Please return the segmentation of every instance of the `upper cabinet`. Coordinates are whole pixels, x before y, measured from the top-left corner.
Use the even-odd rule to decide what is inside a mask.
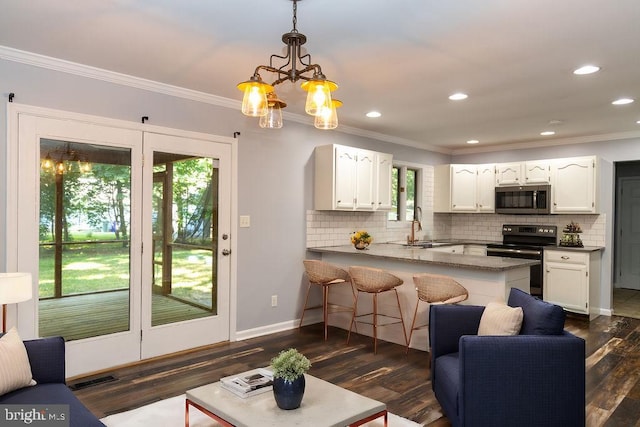
[[[551,184],[551,213],[560,214],[589,214],[598,212],[597,202],[598,198],[597,180],[598,162],[596,156],[540,160],[489,165],[462,164],[440,165],[435,167],[434,184],[434,212],[495,212],[495,187]]]
[[[538,160],[536,161],[528,161],[524,163],[523,167],[524,179],[524,183],[528,185],[539,184],[549,184],[551,180],[551,160]]]
[[[551,182],[552,198],[551,213],[597,213],[597,187],[596,183],[597,175],[597,158],[593,156],[586,157],[557,159],[552,162],[551,166],[552,178]]]
[[[391,201],[392,155],[346,146],[333,144],[316,147],[315,152],[315,177],[314,206],[316,210],[364,210],[391,209]]]
[[[551,176],[551,160],[537,160],[515,163],[504,163],[496,165],[496,186],[528,185],[539,184],[549,184]]]
[[[495,171],[494,165],[469,165],[459,164],[457,165],[440,165],[435,167],[434,208],[434,212],[494,212],[494,193]]]
[[[521,178],[522,176],[522,163],[504,163],[502,164],[496,164],[496,186],[504,186],[519,185],[523,185]]]

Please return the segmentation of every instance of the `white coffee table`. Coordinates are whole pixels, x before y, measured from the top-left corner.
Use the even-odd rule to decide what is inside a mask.
[[[363,396],[309,375],[305,375],[306,386],[301,406],[293,410],[283,410],[277,407],[272,391],[243,399],[222,388],[219,382],[202,386],[186,392],[185,415],[185,427],[189,427],[189,407],[193,406],[225,426],[247,427],[266,426],[359,426],[380,417],[384,417],[384,426],[387,427],[387,413],[386,404]]]

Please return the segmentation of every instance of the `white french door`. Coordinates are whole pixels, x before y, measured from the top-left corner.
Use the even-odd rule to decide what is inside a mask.
[[[34,278],[34,298],[18,310],[18,328],[24,337],[62,335],[67,341],[67,376],[74,376],[202,345],[228,340],[230,335],[231,225],[232,147],[229,138],[183,133],[155,128],[153,133],[117,125],[124,123],[65,113],[61,115],[16,113],[12,126],[17,134],[9,160],[18,177],[10,189],[8,221],[16,220],[16,230],[8,240],[8,250],[16,249],[14,262],[7,262],[18,270],[31,272]]]
[[[144,133],[144,160],[143,187],[154,191],[143,191],[143,223],[142,350],[142,359],[229,339],[230,299],[230,227],[231,149],[229,144],[216,144],[195,139],[152,133]],[[168,302],[179,303],[189,310],[180,309],[177,318],[172,318],[172,309],[167,313],[162,307]]]

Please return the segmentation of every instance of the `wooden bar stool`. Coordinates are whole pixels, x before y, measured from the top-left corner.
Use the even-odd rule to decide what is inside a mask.
[[[355,307],[356,297],[350,275],[347,271],[331,264],[317,260],[303,260],[303,262],[309,283],[300,322],[299,328],[302,328],[304,315],[307,310],[323,308],[324,336],[326,342],[328,335],[328,315],[333,313],[342,312],[355,312]],[[328,299],[330,286],[342,283],[350,283],[353,300],[353,306],[347,306],[336,304],[330,304]],[[310,307],[306,306],[308,305],[309,292],[313,284],[321,287],[323,296],[322,304]]]
[[[396,287],[402,284],[403,280],[382,269],[356,266],[352,266],[349,270],[353,283],[357,290],[354,313],[351,321],[347,343],[349,343],[351,330],[355,322],[371,324],[373,328],[374,348],[374,354],[377,354],[377,328],[380,327],[400,323],[406,345],[407,337],[398,294]],[[391,291],[395,293],[399,316],[390,315],[378,312],[378,295]],[[373,295],[373,312],[364,314],[357,315],[357,303],[360,292],[368,293]],[[371,320],[357,320],[366,318],[368,316],[372,316]],[[378,321],[379,316],[383,318],[382,323]]]
[[[425,302],[429,304],[453,304],[461,302],[468,299],[468,291],[454,279],[448,276],[425,273],[413,275],[413,279],[418,298],[415,309],[407,346],[407,353],[408,353],[413,331],[421,329],[429,325],[415,326],[419,306],[420,302]]]

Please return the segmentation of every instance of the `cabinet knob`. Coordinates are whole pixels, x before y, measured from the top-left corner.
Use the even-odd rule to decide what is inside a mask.
[[[570,257],[568,256],[561,256],[561,259],[566,260],[570,259]]]

